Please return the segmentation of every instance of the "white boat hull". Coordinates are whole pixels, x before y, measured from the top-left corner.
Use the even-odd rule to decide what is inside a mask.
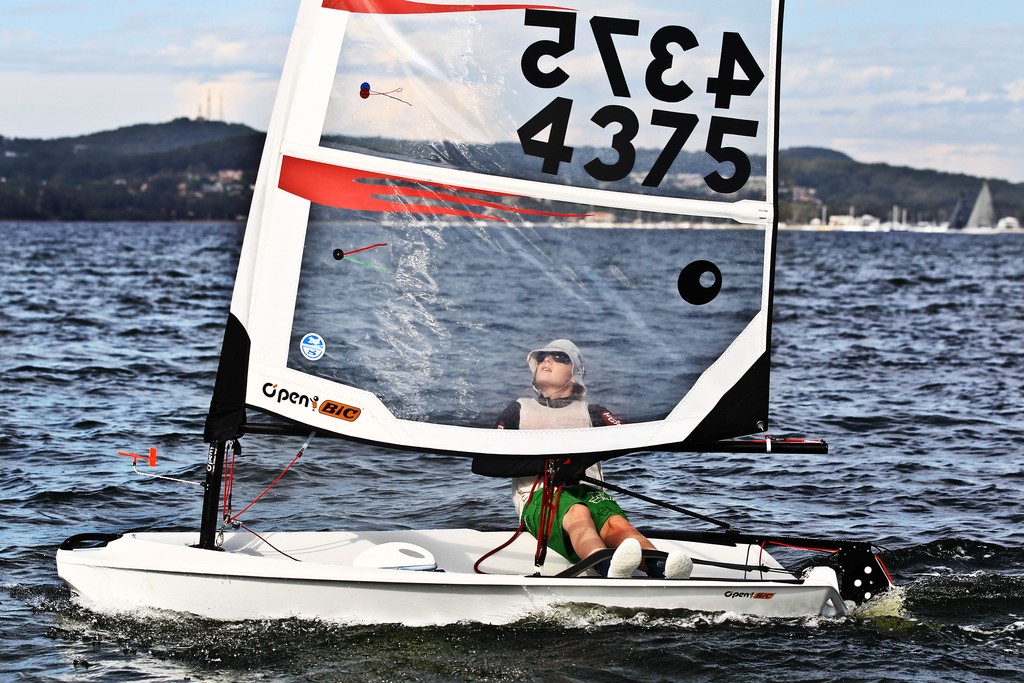
[[[481,555],[507,540],[509,533],[454,529],[426,531],[265,533],[266,543],[247,533],[226,533],[222,552],[192,548],[199,538],[197,533],[129,533],[102,546],[57,550],[58,573],[85,607],[108,613],[165,610],[224,620],[307,618],[354,624],[399,623],[416,627],[465,621],[497,624],[508,623],[572,604],[643,610],[687,610],[742,613],[776,617],[847,614],[833,569],[815,568],[800,582],[793,575],[772,573],[773,581],[755,573],[698,564],[691,579],[671,581],[637,576],[631,579],[559,578],[552,576],[570,565],[552,552],[541,576],[533,576],[534,539],[524,535],[481,565],[484,574],[475,573],[472,566]],[[684,549],[696,560],[781,567],[758,546],[729,546],[653,539],[660,550]],[[439,567],[433,571],[358,566],[384,544],[413,544],[428,551]],[[268,542],[295,559],[289,559],[268,546]]]

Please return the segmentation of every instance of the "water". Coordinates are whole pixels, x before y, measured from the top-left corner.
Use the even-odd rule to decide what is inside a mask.
[[[652,454],[607,465],[616,482],[734,522],[741,529],[871,538],[889,549],[886,560],[898,583],[903,609],[847,618],[770,620],[732,616],[576,609],[504,627],[462,625],[439,628],[351,627],[305,622],[218,623],[188,618],[152,619],[99,616],[77,607],[56,577],[54,551],[63,538],[82,531],[195,528],[201,501],[191,487],[140,478],[117,451],[159,448],[161,474],[197,480],[206,455],[201,435],[234,273],[240,226],[202,224],[3,224],[0,344],[5,397],[0,422],[0,677],[8,680],[201,681],[263,680],[486,681],[779,680],[1014,681],[1024,661],[1024,465],[1020,408],[1024,385],[1024,235],[784,233],[780,240],[772,417],[781,430],[828,438],[829,456]],[[470,476],[467,463],[451,457],[423,458],[317,440],[299,463],[247,519],[257,529],[397,528],[513,524],[505,483]],[[254,497],[291,459],[299,441],[264,439],[247,444],[236,500]],[[630,499],[632,517],[665,526],[678,521]]]

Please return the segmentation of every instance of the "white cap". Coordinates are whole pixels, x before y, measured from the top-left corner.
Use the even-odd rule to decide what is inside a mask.
[[[568,339],[555,339],[542,348],[533,350],[527,355],[527,361],[532,374],[535,375],[539,364],[536,358],[537,354],[544,353],[558,352],[566,354],[572,362],[572,378],[576,386],[576,394],[582,397],[586,392],[586,387],[583,381],[583,377],[585,373],[585,368],[581,354],[577,346]]]

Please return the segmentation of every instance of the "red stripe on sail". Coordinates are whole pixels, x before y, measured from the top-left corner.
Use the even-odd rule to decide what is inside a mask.
[[[338,166],[284,155],[278,188],[315,203],[337,208],[376,212],[395,212],[425,215],[452,215],[498,221],[508,220],[502,213],[572,218],[584,217],[589,214],[558,213],[526,209],[480,198],[463,196],[458,193],[472,193],[498,199],[508,197],[518,199],[518,195],[427,182]],[[495,210],[499,213],[480,213],[484,208]]]
[[[542,9],[576,11],[570,8],[555,6],[531,4],[505,4],[497,5],[475,4],[434,4],[418,2],[411,0],[323,0],[322,6],[326,9],[333,9],[362,14],[420,14],[499,10]]]

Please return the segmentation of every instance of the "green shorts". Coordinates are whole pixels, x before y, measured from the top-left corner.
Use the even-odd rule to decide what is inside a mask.
[[[587,507],[599,533],[609,517],[616,515],[627,517],[611,496],[604,491],[587,485],[564,486],[558,501],[558,508],[549,538],[548,547],[574,563],[581,559],[573,550],[568,536],[562,529],[562,518],[573,504],[582,504]],[[537,490],[525,506],[522,518],[529,532],[536,537],[539,521],[543,491]]]

